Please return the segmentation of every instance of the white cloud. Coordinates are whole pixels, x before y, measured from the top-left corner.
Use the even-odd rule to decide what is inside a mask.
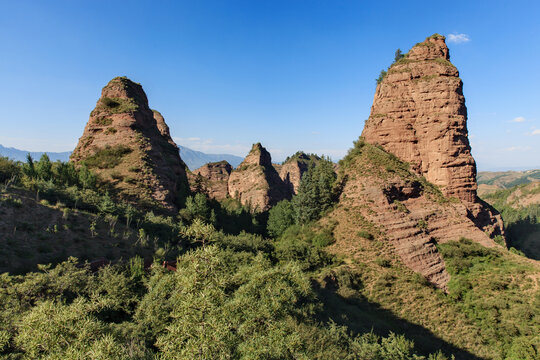
[[[531,149],[529,146],[513,146],[511,147],[510,147],[503,149],[504,151],[508,152],[523,151],[527,151]]]
[[[540,135],[540,129],[536,129],[532,131],[531,135]]]
[[[524,117],[517,117],[513,119],[510,121],[518,123],[523,122],[526,120]]]
[[[447,36],[448,42],[455,43],[457,44],[462,43],[469,42],[470,40],[470,39],[469,35],[461,33],[462,34],[450,34]]]

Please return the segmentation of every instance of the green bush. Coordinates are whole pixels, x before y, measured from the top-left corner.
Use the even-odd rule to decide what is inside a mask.
[[[121,163],[124,156],[132,152],[130,148],[123,145],[117,145],[112,147],[107,145],[105,148],[99,149],[92,155],[88,157],[84,160],[84,164],[89,168],[110,169],[115,167]]]

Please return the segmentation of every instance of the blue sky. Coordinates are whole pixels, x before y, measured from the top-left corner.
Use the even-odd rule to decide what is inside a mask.
[[[320,153],[339,159],[361,133],[364,121],[369,115],[378,73],[390,64],[398,47],[405,51],[434,32],[453,36],[449,44],[452,62],[460,69],[469,115],[469,129],[473,151],[479,170],[540,168],[540,40],[539,2],[535,1],[386,1],[202,1],[53,1],[0,1],[0,144],[33,151],[67,151],[73,149],[104,86],[114,76],[125,75],[142,84],[152,107],[162,112],[176,141],[182,145],[206,152],[245,155],[252,143],[261,141],[277,162],[298,150]]]

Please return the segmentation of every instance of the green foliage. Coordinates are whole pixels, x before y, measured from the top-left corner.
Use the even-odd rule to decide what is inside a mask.
[[[138,106],[134,99],[128,98],[115,98],[103,97],[101,100],[102,106],[106,111],[113,114],[122,113],[134,112],[138,110]]]
[[[399,48],[398,48],[395,53],[394,60],[394,62],[396,62],[400,60],[405,57],[405,56]]]
[[[267,226],[268,233],[273,237],[279,237],[288,227],[292,226],[295,222],[295,210],[293,204],[288,200],[283,200],[270,209],[269,214]]]
[[[382,83],[382,82],[386,76],[387,75],[387,71],[383,70],[382,69],[377,79],[376,80],[377,85],[381,83]]]
[[[116,145],[114,146],[107,146],[104,148],[98,150],[92,155],[88,157],[84,160],[84,164],[90,168],[109,169],[113,168],[120,164],[124,156],[132,152],[130,148],[123,145]]]
[[[317,229],[312,225],[293,225],[286,230],[274,243],[276,256],[280,261],[296,261],[300,263],[303,269],[308,270],[313,270],[333,263],[334,258],[323,250],[322,248],[334,242],[334,240],[330,229]]]
[[[0,156],[0,184],[2,184],[10,180],[19,176],[20,174],[20,167],[13,161],[5,157]]]
[[[438,245],[451,277],[448,287],[450,297],[456,300],[462,312],[481,329],[482,338],[490,347],[495,348],[502,358],[523,359],[536,359],[539,353],[537,336],[540,332],[540,326],[538,320],[540,316],[538,293],[533,291],[530,296],[524,296],[530,289],[534,290],[535,282],[527,275],[533,271],[529,264],[509,261],[501,250],[489,249],[467,239],[462,239],[458,242],[451,242]]]
[[[127,265],[107,266],[92,274],[87,268],[76,266],[76,260],[72,259],[55,267],[42,267],[42,271],[21,276],[0,275],[0,319],[4,327],[0,332],[0,356],[11,358],[43,358],[144,359],[157,358],[170,359],[263,358],[296,359],[300,358],[315,359],[365,358],[374,359],[425,359],[414,353],[413,342],[393,333],[384,338],[371,333],[354,335],[345,327],[336,325],[333,321],[321,323],[315,321],[316,315],[322,308],[315,295],[309,278],[296,263],[288,262],[274,264],[267,255],[225,250],[215,246],[209,246],[186,253],[178,258],[176,272],[170,272],[155,266],[150,272],[143,271],[142,258],[132,259]]]
[[[336,197],[333,191],[336,177],[333,167],[333,163],[328,159],[322,158],[316,165],[311,163],[308,170],[303,174],[298,191],[297,195],[293,197],[292,202],[295,213],[295,220],[297,224],[306,224],[312,221],[319,219],[322,214],[333,206]]]
[[[483,198],[490,203],[493,207],[501,213],[505,226],[507,242],[508,246],[517,249],[527,256],[537,260],[540,259],[540,204],[533,203],[527,206],[517,206],[508,199],[515,194],[520,194],[519,196],[524,197],[528,195],[534,195],[535,191],[540,191],[540,186],[522,185],[518,185],[512,188],[500,190],[486,195]]]

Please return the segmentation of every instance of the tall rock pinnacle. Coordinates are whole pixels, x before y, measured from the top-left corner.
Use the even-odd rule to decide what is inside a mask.
[[[413,47],[406,56],[395,62],[389,69],[387,74],[377,86],[370,117],[366,122],[362,135],[367,143],[378,144],[404,161],[409,162],[417,173],[424,176],[429,181],[439,186],[445,195],[452,196],[466,202],[476,202],[476,168],[467,135],[467,111],[458,70],[449,62],[449,51],[442,36],[434,35]]]
[[[476,166],[468,139],[467,122],[467,111],[458,70],[450,62],[449,52],[444,36],[436,34],[415,45],[404,57],[395,61],[388,70],[387,74],[379,79],[370,116],[366,121],[362,136],[366,142],[379,145],[402,160],[411,164],[412,170],[440,188],[443,194],[461,200],[467,207],[470,218],[482,229],[492,235],[503,234],[503,227],[501,218],[492,208],[477,198]]]
[[[182,201],[182,197],[189,191],[188,187],[185,166],[179,155],[178,148],[170,136],[168,127],[160,113],[149,108],[147,98],[141,86],[124,77],[113,78],[103,89],[102,93],[78,143],[69,160],[75,163],[84,163],[100,175],[102,179],[110,183],[120,197],[128,201],[135,202],[140,205],[149,205],[158,204],[169,210],[175,210]]]

